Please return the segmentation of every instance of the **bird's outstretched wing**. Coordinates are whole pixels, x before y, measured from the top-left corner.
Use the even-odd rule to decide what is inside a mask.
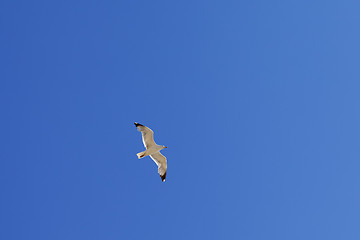
[[[134,123],[138,130],[139,131],[142,133],[142,137],[143,143],[146,149],[150,148],[151,147],[156,145],[156,144],[153,138],[153,131],[149,128],[141,124],[134,122],[136,123]]]
[[[157,152],[151,155],[150,156],[157,165],[158,167],[158,172],[163,182],[165,182],[167,170],[167,162],[166,157],[161,154],[160,152]]]

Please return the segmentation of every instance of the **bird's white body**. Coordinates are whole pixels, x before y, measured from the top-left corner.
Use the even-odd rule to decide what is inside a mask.
[[[149,128],[145,126],[138,123],[134,123],[137,128],[142,134],[142,139],[146,150],[137,154],[137,155],[139,159],[149,155],[157,165],[158,167],[158,172],[163,182],[165,182],[166,175],[167,171],[167,162],[166,157],[161,154],[160,151],[161,150],[168,147],[166,147],[162,145],[157,145],[154,140],[153,137],[153,131]]]
[[[165,146],[160,145],[157,145],[153,146],[149,148],[145,151],[138,153],[137,155],[139,159],[149,155],[155,154],[156,153],[165,148],[163,147]]]

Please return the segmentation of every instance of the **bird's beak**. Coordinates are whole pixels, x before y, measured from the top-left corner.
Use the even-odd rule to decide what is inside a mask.
[[[164,147],[167,148],[169,147]]]

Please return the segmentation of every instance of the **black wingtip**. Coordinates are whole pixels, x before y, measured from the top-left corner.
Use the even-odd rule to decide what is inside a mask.
[[[160,176],[162,180],[162,182],[165,182],[167,172],[166,171],[164,175],[160,175]]]
[[[140,126],[144,126],[143,125],[136,122],[134,122],[134,124],[136,127]]]

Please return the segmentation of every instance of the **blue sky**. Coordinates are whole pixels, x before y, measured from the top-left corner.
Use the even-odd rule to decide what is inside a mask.
[[[0,101],[1,118],[0,137],[0,239],[70,240],[87,239],[247,239],[251,240],[360,239],[359,173],[360,163],[359,64],[360,60],[359,1],[59,1],[5,1],[0,1]],[[162,183],[154,163],[148,158],[137,160],[136,153],[143,150],[140,134],[133,125],[135,121],[151,127],[155,133],[156,142],[169,147],[161,152],[168,158],[167,182]]]

